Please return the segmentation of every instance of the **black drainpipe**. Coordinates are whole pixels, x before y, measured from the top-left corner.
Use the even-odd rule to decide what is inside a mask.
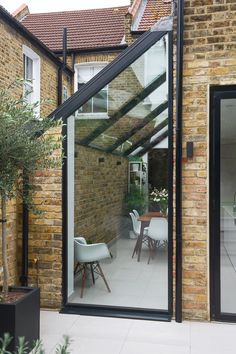
[[[59,67],[58,70],[58,77],[57,92],[57,99],[58,97],[57,102],[58,106],[60,106],[62,103],[62,75],[63,71],[61,67]]]
[[[63,79],[63,70],[65,69],[67,61],[67,28],[64,28],[63,33],[63,63],[62,67],[59,67],[58,72],[58,82],[57,89],[58,105],[59,107],[62,103],[62,89],[63,83],[62,85]]]
[[[29,213],[27,205],[23,202],[22,219],[22,269],[20,279],[21,286],[28,286],[28,242],[29,226],[29,222],[28,217]],[[23,184],[23,193],[28,193],[27,188],[28,183],[28,179],[24,179]]]
[[[176,306],[175,310],[176,322],[182,322],[182,113],[183,91],[183,45],[184,23],[184,0],[178,0],[177,17],[177,47],[176,70],[176,207],[176,275]]]

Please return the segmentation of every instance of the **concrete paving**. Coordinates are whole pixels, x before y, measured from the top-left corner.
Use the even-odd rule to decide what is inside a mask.
[[[236,354],[235,340],[236,336],[236,324],[192,322],[186,321],[180,324],[173,321],[169,323],[138,320],[95,317],[74,315],[66,315],[51,311],[41,311],[41,338],[43,341],[46,354],[55,353],[55,348],[57,344],[62,342],[62,338],[65,334],[69,335],[72,341],[71,348],[71,354],[178,354]]]

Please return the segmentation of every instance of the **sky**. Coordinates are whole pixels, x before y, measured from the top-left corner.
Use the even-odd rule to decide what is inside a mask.
[[[26,3],[29,7],[31,13],[40,12],[60,11],[73,10],[83,9],[96,8],[106,7],[121,6],[129,5],[131,0],[0,0],[0,4],[7,9],[10,13],[19,7],[22,3]]]

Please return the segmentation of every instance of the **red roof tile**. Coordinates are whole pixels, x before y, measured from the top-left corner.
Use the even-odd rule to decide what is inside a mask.
[[[122,7],[85,10],[59,12],[32,14],[27,15],[22,21],[23,25],[44,43],[53,51],[62,51],[63,28],[67,28],[68,37],[67,44],[69,49],[87,49],[103,47],[111,47],[120,45],[124,36],[124,17],[128,10],[128,6],[122,6]]]
[[[149,29],[162,17],[163,17],[167,16],[171,14],[171,2],[167,2],[166,0],[148,0],[141,20],[139,24],[138,30],[143,31],[145,31]]]

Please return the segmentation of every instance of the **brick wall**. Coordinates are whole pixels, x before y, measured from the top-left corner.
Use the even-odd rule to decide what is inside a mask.
[[[82,235],[88,240],[94,242],[110,242],[119,235],[120,219],[123,213],[123,202],[124,196],[128,189],[128,159],[100,152],[93,149],[80,146],[76,145],[75,172],[75,236]],[[101,157],[105,161],[98,162]]]
[[[38,284],[41,288],[41,298],[43,306],[52,307],[59,307],[61,302],[61,283],[62,275],[61,270],[62,266],[61,253],[62,246],[61,241],[62,226],[61,201],[61,169],[50,171],[38,171],[33,179],[37,189],[34,202],[38,208],[46,213],[41,218],[30,214],[29,227],[29,284],[34,285]],[[41,64],[41,99],[47,102],[41,105],[41,115],[46,116],[57,107],[57,89],[58,67],[23,37],[0,19],[0,49],[1,53],[0,66],[0,88],[5,87],[12,83],[15,79],[23,77],[23,57],[22,46],[23,44],[31,48],[40,56]],[[22,228],[22,211],[21,204],[13,200],[8,206],[8,256],[10,268],[10,281],[12,285],[18,283],[21,270],[21,250]],[[69,93],[71,95],[71,80],[63,73],[63,84],[67,84]],[[18,96],[22,94],[21,89],[14,89],[13,94]],[[60,129],[50,133],[55,134],[60,134]],[[34,259],[38,260],[38,264],[34,264]]]
[[[209,86],[214,85],[236,84],[236,46],[235,42],[236,30],[236,5],[234,0],[185,0],[185,37],[184,60],[184,89],[183,112],[183,147],[187,141],[195,141],[194,159],[188,161],[183,164],[183,237],[184,241],[183,248],[183,310],[185,318],[205,320],[209,318],[209,304],[208,300],[209,290],[209,261],[208,248],[209,242],[208,231],[209,227],[208,222],[208,183],[208,158],[209,146],[208,142],[209,130]]]

